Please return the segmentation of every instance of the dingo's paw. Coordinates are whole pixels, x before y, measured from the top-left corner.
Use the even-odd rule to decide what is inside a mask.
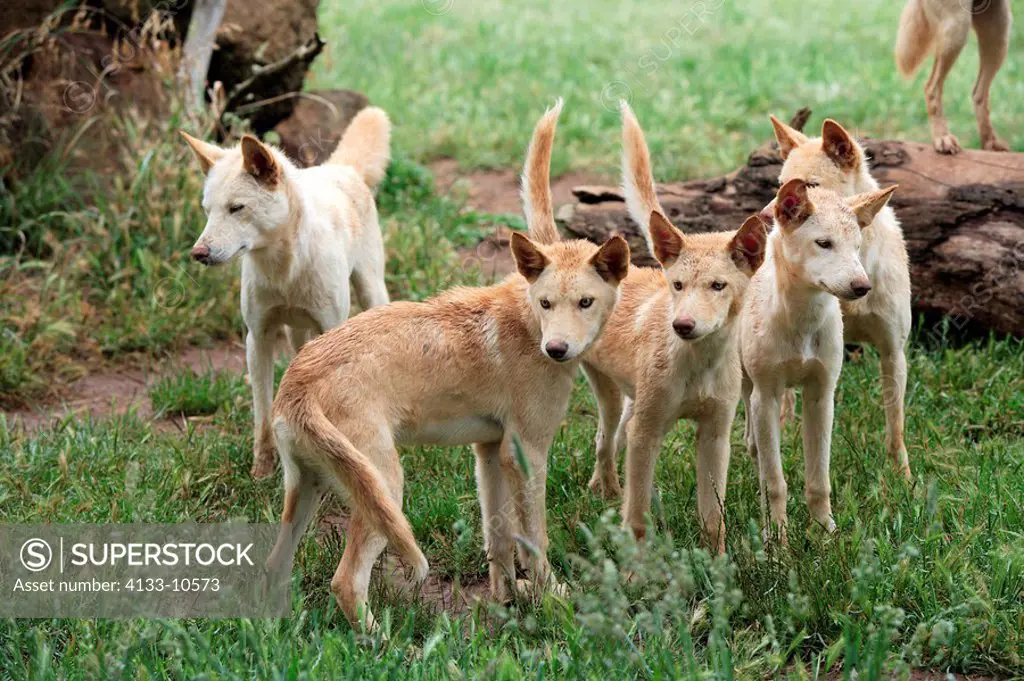
[[[559,582],[551,576],[541,587],[542,591],[564,599],[568,597],[568,590],[565,584]],[[519,593],[528,596],[532,596],[538,593],[535,581],[531,579],[516,579],[516,588]]]
[[[261,479],[269,476],[273,474],[275,470],[277,461],[276,450],[268,451],[257,449],[251,471],[252,478]]]
[[[957,154],[962,150],[959,141],[954,135],[948,133],[934,138],[934,147],[937,152],[942,154],[953,155]]]
[[[616,477],[609,480],[603,480],[601,476],[595,472],[589,483],[590,490],[602,498],[609,500],[619,499],[622,495],[622,489]]]
[[[1010,151],[1010,147],[1006,142],[996,135],[982,141],[982,149],[990,151],[1005,152]]]

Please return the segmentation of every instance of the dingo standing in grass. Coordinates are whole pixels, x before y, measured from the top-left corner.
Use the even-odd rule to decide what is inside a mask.
[[[900,225],[892,208],[886,205],[862,232],[860,259],[873,289],[861,299],[840,301],[843,317],[844,341],[851,343],[870,343],[878,348],[881,362],[882,396],[886,420],[885,440],[887,451],[897,469],[907,478],[911,473],[904,437],[905,401],[908,370],[905,348],[911,329],[911,290],[908,258]],[[811,139],[771,116],[784,163],[779,182],[799,178],[846,196],[879,190],[879,185],[870,173],[865,151],[841,125],[830,119],[824,121],[820,138]]]
[[[499,599],[508,598],[508,582],[515,579],[513,532],[519,528],[537,552],[529,552],[531,575],[539,585],[549,580],[545,499],[548,450],[567,409],[581,355],[597,337],[616,304],[618,285],[629,269],[629,249],[624,239],[615,236],[600,247],[583,240],[560,242],[553,218],[548,173],[560,103],[538,122],[526,159],[523,197],[530,238],[514,232],[511,247],[519,271],[493,287],[454,289],[424,303],[398,302],[362,313],[306,345],[288,367],[274,405],[274,430],[283,461],[285,493],[281,532],[268,566],[289,569],[299,540],[328,488],[348,496],[352,512],[344,554],[330,586],[349,621],[373,625],[366,598],[371,569],[388,542],[392,542],[422,581],[429,567],[401,510],[403,473],[395,447],[405,444],[475,445],[476,468],[492,594]],[[520,440],[529,471],[522,471],[508,451],[513,434]]]
[[[943,91],[944,81],[967,41],[972,24],[977,35],[979,54],[979,71],[972,93],[972,97],[982,148],[993,151],[1009,151],[1009,146],[994,132],[990,117],[990,90],[994,78],[1007,56],[1012,18],[1009,0],[909,0],[901,13],[895,49],[896,65],[904,77],[911,76],[930,53],[935,53],[934,66],[925,86],[926,107],[932,130],[934,148],[940,153],[955,154],[962,150],[959,141],[951,132],[943,111]]]
[[[648,149],[641,129],[630,107],[623,101],[623,181],[630,216],[639,224],[651,251],[665,269],[633,268],[621,285],[620,300],[603,333],[584,358],[583,369],[598,401],[600,422],[596,443],[597,455],[591,488],[610,498],[620,494],[615,462],[625,429],[627,447],[623,522],[639,538],[645,535],[645,514],[649,512],[655,464],[663,439],[679,418],[690,418],[698,423],[697,458],[698,510],[706,542],[721,554],[725,548],[723,508],[729,459],[729,432],[741,394],[742,378],[735,325],[750,278],[762,261],[767,233],[766,226],[756,215],[748,219],[738,231],[684,235],[669,222],[656,196]],[[624,395],[630,400],[624,411]]]
[[[780,403],[786,388],[803,385],[803,413],[802,418],[806,495],[811,518],[831,533],[835,528],[830,501],[829,461],[834,410],[834,394],[843,361],[843,322],[837,297],[852,300],[866,296],[872,287],[860,260],[861,232],[883,208],[896,187],[843,198],[831,190],[809,187],[803,180],[793,179],[781,186],[774,204],[775,227],[768,238],[764,263],[751,280],[740,321],[748,450],[758,464],[764,530],[768,532],[772,523],[777,527],[781,541],[786,542],[787,488],[782,469],[779,433]]]
[[[311,337],[335,327],[348,318],[350,306],[350,278],[361,305],[369,309],[389,302],[384,276],[385,257],[373,190],[383,178],[389,161],[390,122],[384,111],[372,106],[361,111],[353,120],[326,164],[300,170],[281,152],[246,134],[238,148],[224,149],[182,133],[207,176],[202,203],[209,220],[190,254],[203,265],[218,265],[242,255],[241,308],[247,329],[246,359],[254,401],[254,457],[252,473],[257,478],[272,474],[277,460],[269,418],[273,395],[275,338],[281,326],[286,326],[291,345],[296,351]]]

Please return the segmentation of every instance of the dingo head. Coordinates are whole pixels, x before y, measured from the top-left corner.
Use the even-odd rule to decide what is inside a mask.
[[[205,228],[191,251],[192,257],[205,265],[223,264],[246,251],[255,251],[267,245],[277,231],[289,222],[291,209],[285,177],[287,160],[252,136],[244,136],[238,148],[226,149],[202,141],[182,132],[207,177],[202,204],[208,218]]]
[[[860,259],[861,230],[870,224],[878,212],[886,205],[896,186],[843,198],[833,191],[810,186],[801,179],[793,179],[783,184],[776,197],[773,210],[783,258],[791,276],[840,298],[850,300],[862,297],[872,289]]]
[[[510,245],[519,272],[529,283],[529,302],[542,328],[541,350],[547,356],[561,363],[578,357],[596,340],[616,303],[618,285],[627,274],[630,260],[628,244],[621,236],[612,237],[600,247],[582,240],[549,244],[539,244],[514,231]]]
[[[529,237],[513,232],[510,246],[519,272],[529,282],[528,295],[530,305],[541,326],[541,350],[547,357],[562,362],[577,358],[596,340],[616,303],[618,285],[628,272],[630,257],[628,245],[621,236],[612,237],[600,247],[584,240],[561,241],[554,219],[550,183],[550,160],[555,132],[562,105],[561,99],[540,118],[535,127],[528,150],[522,178],[523,188],[522,195]]]
[[[763,261],[767,236],[767,224],[757,216],[750,216],[738,231],[684,235],[658,210],[651,212],[649,227],[655,256],[662,265],[671,290],[673,313],[670,322],[675,335],[687,341],[703,338],[731,324],[739,312],[749,280]]]
[[[798,178],[834,191],[844,196],[875,190],[879,187],[870,174],[864,149],[842,126],[833,120],[827,118],[822,125],[821,137],[812,139],[770,115],[781,155],[785,162],[780,173],[780,183],[784,183],[791,179]]]

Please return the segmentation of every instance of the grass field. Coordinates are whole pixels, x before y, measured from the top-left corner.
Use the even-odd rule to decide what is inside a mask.
[[[862,134],[930,141],[922,89],[930,61],[911,83],[900,79],[891,56],[902,2],[892,0],[739,2],[728,0],[684,0],[674,3],[598,0],[555,3],[527,0],[512,4],[488,0],[357,0],[325,4],[320,12],[330,53],[316,66],[313,87],[345,87],[360,90],[397,117],[396,142],[421,162],[450,155],[467,167],[517,166],[537,113],[560,95],[566,100],[553,162],[556,174],[575,167],[617,173],[619,133],[616,100],[627,96],[646,130],[658,178],[679,179],[733,170],[756,145],[772,136],[767,113],[786,118],[805,105],[821,117],[830,116]],[[1018,149],[1024,148],[1024,123],[1015,106],[1024,96],[1024,28],[1019,20],[1013,30],[1009,56],[992,90],[994,127]],[[946,111],[954,131],[967,146],[978,146],[970,93],[977,70],[977,50],[973,35],[946,82]]]
[[[801,445],[796,424],[786,428],[782,447],[790,490],[791,546],[782,550],[760,542],[756,473],[743,452],[737,419],[726,504],[728,558],[713,559],[700,549],[695,518],[694,428],[682,423],[667,439],[657,467],[656,535],[642,552],[617,531],[616,508],[588,492],[597,410],[582,380],[551,452],[548,491],[552,562],[570,595],[445,611],[434,599],[402,590],[383,575],[374,580],[370,598],[383,630],[370,637],[354,633],[337,610],[327,587],[344,543],[308,535],[298,553],[291,620],[0,620],[0,679],[639,678],[824,678],[827,672],[874,680],[921,669],[1024,678],[1024,343],[993,338],[953,343],[941,325],[921,324],[911,345],[907,442],[915,478],[905,483],[885,459],[877,355],[870,349],[846,363],[838,394],[832,472],[837,533],[827,537],[810,525],[802,497]],[[446,1],[324,3],[320,21],[332,53],[318,65],[315,85],[360,88],[395,117],[395,159],[379,198],[388,251],[388,281],[393,299],[421,299],[453,284],[479,281],[455,252],[508,218],[465,211],[458,198],[437,196],[422,162],[451,155],[466,167],[519,165],[535,117],[560,94],[567,100],[556,144],[556,169],[615,170],[619,121],[601,105],[628,84],[662,178],[707,175],[731,168],[770,134],[765,114],[807,107],[871,134],[928,140],[920,80],[906,85],[895,76],[890,49],[900,2],[704,3],[714,11],[666,55],[665,32],[687,17],[687,4],[657,9],[646,4],[574,0],[552,6],[531,0],[504,8],[493,2]],[[28,252],[0,258],[0,400],[29,403],[54,383],[137,354],[153,357],[239,333],[237,270],[203,270],[187,261],[188,248],[202,227],[197,174],[174,132],[177,118],[164,126],[127,126],[125,174],[87,203],[76,190],[95,181],[54,166],[24,184],[0,204],[3,223],[24,231],[42,225],[47,238]],[[150,396],[157,414],[207,416],[183,435],[131,415],[108,420],[71,419],[27,436],[0,420],[0,522],[275,522],[281,509],[280,479],[255,482],[247,474],[252,449],[250,390],[239,374],[175,375],[152,385]],[[469,448],[411,448],[401,454],[406,470],[405,508],[437,580],[475,589],[487,578]],[[993,90],[994,122],[1001,134],[1021,149],[1024,122],[1014,113],[1024,91],[1020,62],[1024,35],[1016,27],[1012,53]],[[947,111],[963,142],[977,144],[968,96],[977,60],[971,44],[947,84]],[[324,515],[344,513],[328,501]]]

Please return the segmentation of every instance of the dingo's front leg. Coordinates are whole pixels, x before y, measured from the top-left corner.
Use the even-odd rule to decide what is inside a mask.
[[[780,540],[784,545],[787,540],[786,532],[787,518],[786,504],[787,500],[787,485],[783,474],[780,446],[780,407],[782,390],[775,386],[760,386],[755,383],[750,399],[754,434],[758,459],[762,517],[765,535],[770,536],[772,522],[776,525]]]
[[[491,595],[497,602],[506,602],[509,598],[508,583],[514,583],[515,571],[513,539],[518,523],[517,511],[510,490],[509,472],[503,471],[502,458],[502,442],[490,443],[478,443],[473,445],[476,456],[476,480],[481,508],[484,539],[489,571]]]
[[[907,361],[903,344],[898,342],[884,344],[879,347],[881,358],[881,372],[883,384],[882,395],[886,418],[886,427],[885,438],[887,451],[896,467],[905,478],[911,477],[908,455],[904,440],[905,401],[908,372]]]
[[[835,379],[827,376],[817,376],[806,382],[803,392],[804,397],[802,422],[805,470],[805,492],[811,518],[829,532],[833,532],[836,526],[831,512],[830,497],[831,487],[829,478],[831,434],[834,415],[834,405]]]
[[[247,366],[253,395],[254,436],[254,457],[251,473],[255,478],[266,477],[272,473],[277,463],[277,455],[270,418],[273,396],[273,367],[274,329],[268,329],[259,324],[247,332],[246,343]]]
[[[554,583],[547,557],[549,542],[547,530],[546,505],[547,456],[553,437],[543,433],[518,431],[522,452],[528,470],[524,470],[510,443],[502,447],[502,458],[503,468],[511,485],[518,511],[522,536],[526,543],[525,551],[520,551],[520,558],[526,553],[526,566],[535,585],[542,586]]]
[[[697,505],[705,541],[717,554],[725,553],[725,535],[724,508],[729,460],[730,456],[729,436],[736,406],[734,402],[731,407],[726,405],[714,409],[705,415],[698,422],[697,439]]]
[[[634,413],[627,426],[627,449],[625,469],[626,486],[622,511],[623,525],[631,529],[635,538],[642,539],[646,536],[646,514],[650,511],[656,461],[666,428],[665,417],[660,406],[665,404],[666,396],[648,394],[636,395]]]
[[[599,424],[595,443],[596,455],[594,471],[589,483],[589,488],[606,499],[619,498],[622,493],[617,474],[618,442],[617,432],[623,408],[623,395],[611,379],[598,371],[583,364],[583,371],[597,400],[599,412]]]

